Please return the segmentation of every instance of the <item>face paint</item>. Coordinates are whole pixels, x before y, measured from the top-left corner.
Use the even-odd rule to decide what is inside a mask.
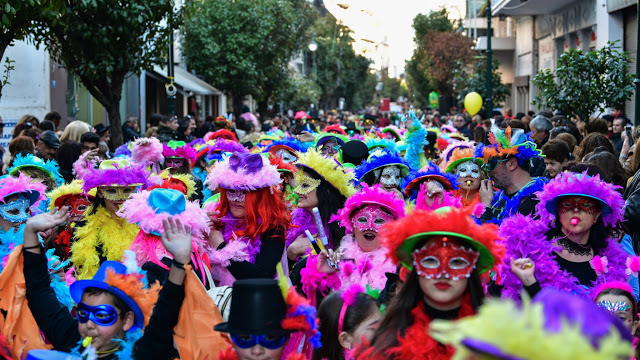
[[[399,186],[401,180],[400,175],[401,172],[399,167],[395,166],[388,166],[384,168],[380,176],[380,184],[386,187],[395,187]]]
[[[81,302],[76,306],[78,322],[85,323],[90,320],[99,326],[109,326],[113,325],[116,321],[118,317],[118,312],[113,306],[106,304],[95,306],[90,306]]]
[[[378,232],[382,226],[386,223],[394,220],[394,217],[385,211],[378,205],[369,205],[357,211],[353,217],[352,216],[353,227],[361,231],[371,231]]]
[[[113,201],[124,201],[128,199],[132,193],[134,193],[138,185],[130,185],[128,186],[101,186],[100,189],[105,199]]]
[[[620,311],[625,312],[629,312],[631,308],[630,309],[630,305],[626,302],[622,301],[615,302],[607,301],[601,301],[598,305],[598,306],[603,308],[610,312],[614,313]]]
[[[327,141],[321,146],[320,153],[325,156],[333,156],[338,153],[339,153],[340,147],[336,142],[331,141]]]
[[[459,245],[446,237],[442,237],[435,240],[428,241],[423,247],[413,252],[413,259],[418,275],[422,276],[428,279],[436,279],[445,278],[454,280],[458,280],[465,277],[469,278],[475,267],[479,257],[479,253],[471,248]]]
[[[563,197],[558,203],[558,212],[561,214],[568,212],[575,211],[581,211],[593,215],[600,212],[600,205],[594,200],[588,198],[577,196]]]
[[[71,214],[75,216],[82,216],[91,204],[87,199],[82,196],[73,196],[65,202],[65,205],[71,207]]]
[[[479,178],[480,176],[480,167],[475,162],[471,161],[465,161],[457,166],[456,169],[456,175],[459,177],[466,177]]]
[[[226,192],[226,196],[229,201],[239,202],[243,202],[245,201],[246,193],[244,190],[239,190],[227,189]]]
[[[275,151],[275,154],[281,157],[284,163],[289,163],[294,162],[298,159],[295,155],[284,149],[279,149]]]
[[[320,184],[321,181],[313,178],[309,176],[302,171],[298,171],[295,175],[296,186],[293,191],[298,194],[304,195],[309,193],[316,189]]]
[[[30,202],[26,195],[20,194],[17,200],[6,203],[0,203],[0,216],[9,222],[16,223],[21,223],[27,221],[31,216],[30,212],[29,207]]]
[[[181,167],[184,163],[185,160],[183,158],[179,157],[169,157],[165,158],[165,167],[168,168],[177,168]]]

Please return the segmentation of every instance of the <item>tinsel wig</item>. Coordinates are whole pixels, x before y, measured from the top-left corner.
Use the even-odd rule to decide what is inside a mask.
[[[459,151],[467,149],[471,149],[472,154],[475,147],[474,143],[470,142],[458,141],[454,141],[441,152],[439,156],[443,163],[449,163],[453,154],[455,150],[459,150]]]
[[[40,182],[31,178],[24,174],[20,173],[16,176],[11,176],[7,175],[0,177],[0,202],[5,203],[5,199],[11,195],[22,193],[26,193],[29,194],[30,206],[38,207],[41,201],[46,199],[45,194],[46,190],[46,186]]]
[[[346,198],[355,193],[355,188],[350,184],[353,179],[353,175],[345,172],[340,164],[336,160],[322,156],[320,153],[311,148],[308,152],[301,154],[298,160],[295,164],[298,168],[307,168],[315,172],[336,189]]]
[[[57,185],[63,184],[64,180],[59,171],[59,164],[54,160],[43,160],[31,154],[17,154],[12,163],[12,167],[7,170],[10,175],[15,176],[20,172],[32,168],[36,169],[42,172],[47,176],[55,181]]]
[[[154,138],[140,138],[135,140],[132,147],[131,152],[131,161],[135,163],[140,164],[147,165],[151,163],[161,163],[164,161],[163,150],[163,145],[158,139]]]
[[[96,195],[96,189],[92,189],[89,193],[85,194],[83,190],[83,181],[76,179],[70,183],[62,185],[51,191],[47,193],[47,196],[50,200],[47,210],[52,210],[56,208],[63,206],[67,198],[74,196],[81,196],[86,197],[89,201],[93,201]]]
[[[543,189],[535,194],[539,202],[536,206],[536,213],[547,225],[555,220],[557,213],[557,204],[559,199],[564,196],[578,196],[587,197],[595,200],[600,204],[602,212],[602,216],[605,226],[614,226],[623,219],[625,202],[623,198],[617,190],[620,187],[601,180],[599,175],[589,176],[586,171],[583,173],[561,173],[544,185]]]
[[[242,190],[254,190],[268,187],[272,187],[281,183],[280,176],[275,166],[272,166],[267,158],[258,154],[243,154],[235,153],[226,159],[217,163],[210,171],[205,182],[209,189],[213,191],[220,187],[227,189]]]
[[[355,179],[360,182],[370,172],[383,167],[390,166],[398,166],[401,171],[401,177],[406,177],[409,173],[411,169],[409,163],[394,151],[377,150],[371,154],[365,162],[356,167],[355,172]]]
[[[103,186],[118,186],[141,185],[144,189],[151,184],[149,180],[149,174],[142,165],[133,165],[123,158],[116,160],[107,160],[102,162],[98,169],[88,169],[84,177],[83,189],[87,194],[91,189]]]
[[[344,206],[332,220],[339,220],[341,226],[345,228],[349,232],[353,231],[352,215],[359,209],[367,205],[379,205],[388,211],[397,219],[405,216],[404,201],[396,196],[395,194],[381,189],[379,185],[375,185],[370,187],[366,184],[362,184],[362,189],[347,199]]]

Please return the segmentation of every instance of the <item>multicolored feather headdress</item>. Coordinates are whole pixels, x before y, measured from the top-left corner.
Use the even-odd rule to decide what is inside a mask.
[[[41,201],[46,199],[45,194],[46,190],[46,186],[40,182],[24,174],[20,173],[16,176],[7,175],[0,177],[0,202],[5,203],[5,198],[11,195],[21,193],[26,193],[30,195],[30,206],[38,207]]]
[[[518,128],[514,129],[508,128],[504,130],[499,129],[495,124],[492,124],[488,139],[491,145],[482,147],[482,156],[485,163],[494,158],[502,158],[515,157],[521,165],[525,162],[533,158],[541,158],[540,150],[538,150],[535,143],[528,139],[523,129]]]
[[[401,157],[394,151],[388,151],[378,150],[371,154],[368,159],[355,169],[355,179],[360,182],[367,173],[386,166],[390,166],[394,165],[399,167],[401,170],[401,176],[404,177],[408,175],[411,170],[410,163]]]
[[[182,158],[186,160],[191,164],[195,160],[197,152],[192,147],[188,145],[183,141],[170,141],[163,145],[163,150],[162,154],[165,158],[170,157],[177,157]]]
[[[54,160],[44,160],[31,154],[17,154],[13,162],[12,167],[8,169],[8,174],[15,176],[23,169],[32,168],[38,169],[54,180],[59,186],[65,182],[59,171],[59,164]]]

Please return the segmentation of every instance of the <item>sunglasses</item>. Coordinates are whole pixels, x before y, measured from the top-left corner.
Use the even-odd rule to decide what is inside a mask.
[[[494,170],[500,163],[508,161],[510,159],[500,159],[494,158],[487,162],[483,165],[483,169],[488,173]]]
[[[286,339],[286,335],[262,335],[240,334],[231,334],[231,338],[234,344],[238,347],[242,349],[246,349],[251,348],[257,345],[261,346],[268,349],[273,350],[280,348],[284,343]]]

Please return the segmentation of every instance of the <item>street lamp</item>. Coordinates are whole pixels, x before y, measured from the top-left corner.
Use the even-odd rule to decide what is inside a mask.
[[[316,51],[318,47],[318,46],[314,39],[308,46],[308,47],[311,52],[315,52]]]
[[[317,50],[318,46],[314,39],[308,46],[309,49],[312,54],[312,64],[314,71],[314,76],[317,77],[317,72],[316,67],[315,56],[314,52]]]

